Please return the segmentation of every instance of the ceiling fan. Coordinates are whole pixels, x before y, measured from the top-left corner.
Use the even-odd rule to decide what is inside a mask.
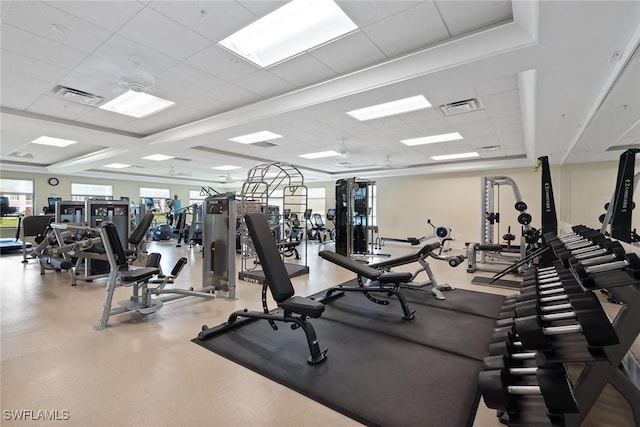
[[[193,175],[189,172],[183,172],[177,171],[175,167],[173,166],[172,165],[167,173],[168,175],[173,177],[186,176],[190,176]]]

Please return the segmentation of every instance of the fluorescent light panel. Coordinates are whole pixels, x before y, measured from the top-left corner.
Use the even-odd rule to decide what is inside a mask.
[[[348,17],[333,0],[294,0],[290,2],[219,42],[224,47],[261,67],[266,67],[337,38],[357,29],[357,25]]]
[[[155,154],[147,156],[141,158],[143,159],[157,161],[163,161],[171,159],[175,157],[176,156],[172,156],[160,154]]]
[[[174,105],[175,102],[163,99],[146,93],[129,90],[123,94],[100,106],[99,108],[117,113],[134,117],[141,118],[158,112]]]
[[[222,166],[212,167],[212,169],[229,171],[228,170],[240,169],[242,167],[231,165],[224,165]]]
[[[330,157],[337,156],[341,155],[341,153],[331,150],[332,151],[327,151],[312,153],[300,155],[298,156],[307,159],[314,159]]]
[[[372,106],[350,111],[346,113],[360,121],[363,121],[400,114],[427,108],[431,107],[431,105],[424,96],[419,95]]]
[[[440,161],[441,160],[450,160],[461,159],[477,157],[480,155],[476,152],[468,152],[466,153],[462,153],[446,155],[434,156],[431,157],[432,160]]]
[[[77,143],[77,141],[64,139],[45,136],[41,136],[30,142],[37,144],[53,146],[58,147],[65,147]]]
[[[240,136],[228,139],[231,141],[240,143],[244,144],[248,144],[281,138],[282,136],[269,131],[262,131],[254,133]]]
[[[422,145],[449,141],[460,140],[464,138],[457,132],[452,133],[443,134],[417,138],[403,140],[399,141],[408,146]]]
[[[126,168],[132,166],[128,164],[116,163],[110,163],[112,164],[104,165],[104,167],[118,169]]]

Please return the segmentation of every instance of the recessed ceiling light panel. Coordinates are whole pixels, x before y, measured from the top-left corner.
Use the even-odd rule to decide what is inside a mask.
[[[231,165],[222,165],[224,166],[220,166],[212,167],[212,169],[219,170],[232,170],[239,169],[242,167]]]
[[[357,25],[350,19],[333,0],[293,0],[271,13],[263,17],[219,42],[220,45],[226,48],[261,67],[266,67],[333,40],[357,29]]]
[[[436,161],[449,160],[463,159],[468,158],[479,157],[479,154],[476,152],[469,152],[465,153],[461,153],[446,155],[432,156],[431,159]]]
[[[104,165],[104,167],[109,168],[119,169],[131,167],[132,166],[128,164],[116,163],[111,163],[113,164]]]
[[[341,155],[341,153],[332,150],[328,151],[318,152],[300,155],[298,156],[307,159],[314,159],[330,157],[337,156]]]
[[[363,121],[400,114],[427,108],[431,107],[431,105],[423,95],[413,96],[414,97],[405,98],[385,103],[363,108],[347,112],[347,114],[361,121]]]
[[[172,159],[176,156],[172,156],[160,154],[155,154],[147,156],[141,158],[143,159],[157,161],[163,161],[171,159]]]
[[[58,147],[65,147],[77,143],[77,141],[51,137],[45,136],[41,136],[30,142],[37,144],[53,146]]]
[[[167,100],[142,92],[130,90],[99,107],[101,109],[133,117],[140,118],[159,112],[174,105],[175,102]]]
[[[411,146],[429,144],[443,142],[460,140],[464,138],[457,132],[453,133],[443,134],[417,138],[403,140],[399,141],[408,146]]]
[[[262,131],[254,133],[240,136],[228,139],[231,141],[240,143],[245,144],[250,144],[259,142],[264,141],[282,138],[282,135],[276,134],[272,132],[268,131]]]

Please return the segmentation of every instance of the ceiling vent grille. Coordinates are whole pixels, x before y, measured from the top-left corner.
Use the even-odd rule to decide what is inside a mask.
[[[443,116],[449,116],[471,112],[476,111],[481,109],[481,106],[479,100],[475,98],[469,99],[446,104],[439,105],[435,107]]]
[[[93,94],[79,90],[59,85],[57,85],[53,90],[54,94],[66,100],[90,106],[95,106],[100,103],[103,99],[103,97]]]
[[[277,146],[281,146],[278,144],[266,141],[261,141],[259,142],[258,142],[250,144],[251,146],[255,146],[263,148],[268,148]]]
[[[640,145],[638,144],[627,144],[623,145],[619,145],[613,146],[608,147],[605,151],[609,152],[614,151],[622,151],[630,149],[640,149]]]
[[[188,158],[175,157],[175,158],[171,159],[174,160],[188,162],[192,161],[192,159]]]

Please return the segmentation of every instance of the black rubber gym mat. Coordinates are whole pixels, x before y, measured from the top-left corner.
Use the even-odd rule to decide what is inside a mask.
[[[480,285],[492,286],[517,290],[521,288],[523,282],[502,279],[498,279],[492,282],[492,278],[483,277],[479,276],[475,276],[470,283]]]
[[[416,315],[416,321],[404,321],[397,302],[386,306],[375,305],[360,293],[352,292],[328,304],[322,318],[312,319],[322,349],[328,348],[327,360],[315,367],[306,363],[309,353],[304,333],[280,323],[276,332],[263,320],[251,321],[222,335],[206,341],[192,340],[198,344],[336,410],[369,426],[419,426],[458,427],[472,425],[478,402],[478,374],[483,368],[481,358],[487,354],[495,322],[487,317],[431,306],[429,300],[434,297],[421,291],[404,290]],[[476,305],[494,305],[499,296],[474,292],[463,297],[471,297]],[[468,317],[460,328],[456,323],[462,316]],[[465,294],[471,291],[455,290],[456,293]],[[456,352],[443,351],[441,347],[450,348]]]

